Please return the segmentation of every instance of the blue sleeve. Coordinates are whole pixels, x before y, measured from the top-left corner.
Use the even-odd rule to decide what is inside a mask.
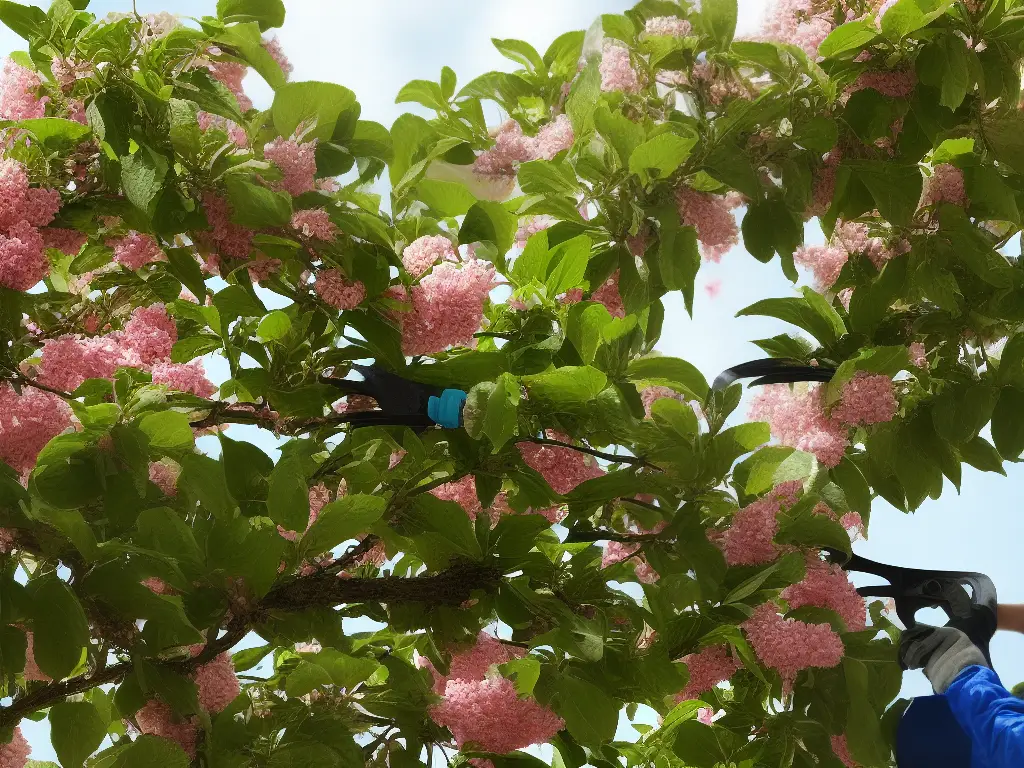
[[[982,764],[991,768],[1019,768],[1024,765],[1024,701],[1013,696],[1004,688],[995,672],[987,667],[969,666],[957,677],[946,692],[949,705],[956,719],[970,738],[974,747],[976,759],[984,755]]]

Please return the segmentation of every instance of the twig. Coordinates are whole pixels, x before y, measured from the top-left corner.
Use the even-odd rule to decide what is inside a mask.
[[[575,445],[552,439],[530,437],[517,440],[516,443],[529,442],[541,445],[551,445],[570,449],[612,462],[649,467],[662,472],[661,468],[648,462],[641,457],[627,456],[603,452],[583,446]]]
[[[659,540],[664,537],[659,533],[631,534],[607,530],[580,530],[570,529],[564,543],[572,543],[593,542],[606,540],[627,543],[638,543]]]

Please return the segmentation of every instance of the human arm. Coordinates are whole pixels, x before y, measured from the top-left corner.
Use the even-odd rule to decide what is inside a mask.
[[[1018,604],[1008,604],[1010,605],[999,604],[997,608],[997,628],[1001,630],[1013,631],[1024,634],[1024,605]]]

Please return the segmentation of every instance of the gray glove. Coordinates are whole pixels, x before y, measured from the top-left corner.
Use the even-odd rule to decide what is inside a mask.
[[[950,627],[934,627],[919,625],[904,632],[901,639],[899,651],[900,661],[906,669],[918,669],[923,667],[935,693],[942,695],[967,666],[977,665],[988,667],[984,654],[961,630]]]

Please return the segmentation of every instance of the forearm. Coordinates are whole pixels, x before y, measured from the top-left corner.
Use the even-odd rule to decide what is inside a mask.
[[[996,674],[986,667],[970,666],[961,673],[946,692],[951,710],[958,721],[984,759],[982,764],[991,768],[1013,768],[1024,765],[1024,701],[1014,697],[1003,687]]]
[[[1000,604],[997,608],[997,626],[999,630],[1003,630],[1012,631],[1024,634],[1024,605],[1019,604],[1007,605]]]

